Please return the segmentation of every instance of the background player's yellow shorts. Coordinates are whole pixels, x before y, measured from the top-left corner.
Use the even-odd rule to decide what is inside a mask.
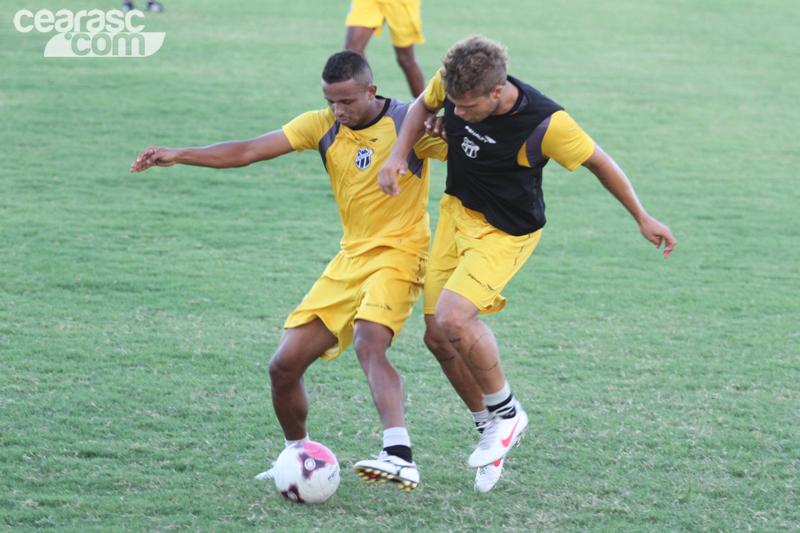
[[[481,213],[464,207],[458,198],[445,194],[440,203],[440,213],[435,234],[424,290],[424,314],[433,314],[440,294],[445,288],[467,298],[483,313],[491,313],[501,310],[505,305],[505,299],[500,292],[530,256],[539,241],[541,230],[522,236],[513,236],[489,224]]]
[[[380,247],[355,257],[347,257],[341,252],[329,263],[326,269],[297,308],[288,317],[284,327],[289,328],[297,327],[310,322],[319,317],[325,325],[338,338],[338,344],[323,355],[324,359],[331,360],[343,352],[353,341],[355,320],[362,319],[386,326],[392,330],[396,338],[422,292],[427,260],[397,249]]]
[[[347,26],[358,26],[376,29],[374,35],[380,36],[383,23],[388,22],[393,46],[400,48],[405,48],[417,43],[424,43],[424,38],[421,32],[420,0],[352,0],[345,24]]]

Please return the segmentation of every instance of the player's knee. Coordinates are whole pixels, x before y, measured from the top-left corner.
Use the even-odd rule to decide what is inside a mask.
[[[362,44],[354,40],[346,40],[345,43],[344,49],[355,52],[363,56],[365,55],[365,46]]]
[[[396,54],[396,59],[401,68],[406,69],[414,67],[416,64],[416,60],[413,52],[413,48],[409,47],[407,48],[395,48]]]
[[[278,350],[269,361],[268,368],[270,379],[273,386],[281,386],[291,384],[297,382],[302,376],[302,371],[296,368],[287,361],[292,358],[286,357],[284,353]]]
[[[366,335],[355,336],[353,343],[357,356],[362,363],[375,362],[380,363],[384,361],[388,361],[386,357],[386,353],[387,345],[383,340],[379,340]]]
[[[355,350],[358,357],[362,362],[368,360],[378,360],[386,358],[386,353],[392,341],[393,336],[393,332],[389,327],[369,321],[363,320],[356,320],[354,331],[353,344]]]
[[[423,339],[426,346],[435,356],[446,351],[449,345],[449,343],[446,338],[442,335],[441,331],[434,331],[430,328],[426,328]]]
[[[468,319],[468,317],[464,316],[455,309],[449,308],[437,308],[434,316],[437,324],[440,329],[444,334],[449,342],[449,339],[460,336],[460,333],[465,326]]]

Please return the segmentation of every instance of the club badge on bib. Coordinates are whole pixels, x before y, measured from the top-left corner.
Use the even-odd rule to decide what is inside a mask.
[[[461,146],[466,155],[471,158],[476,158],[478,150],[481,148],[466,136],[463,141]]]

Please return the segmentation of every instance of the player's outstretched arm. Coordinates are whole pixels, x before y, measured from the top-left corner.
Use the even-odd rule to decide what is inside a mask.
[[[408,170],[407,161],[408,155],[415,145],[422,137],[425,132],[425,120],[432,114],[439,110],[430,108],[425,104],[423,92],[412,106],[404,120],[396,141],[388,159],[381,168],[378,175],[378,185],[383,192],[392,196],[397,196],[401,191],[398,184],[397,175],[405,175]]]
[[[668,227],[647,214],[637,197],[633,188],[625,174],[613,159],[602,150],[599,145],[595,145],[594,153],[583,163],[598,179],[620,202],[631,214],[637,222],[643,236],[659,248],[664,244],[663,254],[664,258],[669,257],[676,245],[676,241]]]
[[[243,167],[258,161],[268,160],[294,150],[283,130],[277,130],[256,138],[244,141],[234,141],[224,142],[205,147],[173,149],[161,147],[151,147],[142,151],[131,166],[131,172],[141,172],[153,166],[171,166],[177,163],[182,164],[215,168],[226,168]]]

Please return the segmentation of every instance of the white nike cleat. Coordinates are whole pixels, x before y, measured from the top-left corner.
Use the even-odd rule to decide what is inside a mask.
[[[510,418],[503,418],[499,416],[493,416],[485,426],[478,445],[468,459],[468,466],[475,468],[480,468],[491,464],[499,459],[503,459],[513,446],[517,444],[528,425],[528,416],[519,403],[515,400],[516,415]]]
[[[372,460],[366,460],[357,462],[354,466],[359,477],[364,480],[373,483],[378,482],[383,483],[390,481],[398,484],[399,489],[409,492],[417,487],[420,481],[420,475],[415,463],[406,461],[396,456],[390,455],[385,451],[381,451],[381,453]]]
[[[479,468],[478,468],[476,473],[474,489],[482,493],[488,493],[497,483],[502,475],[504,467],[504,457],[490,464]]]
[[[271,480],[274,479],[275,472],[274,471],[274,465],[275,463],[273,461],[273,468],[270,469],[259,474],[254,477],[254,480],[261,481]]]

